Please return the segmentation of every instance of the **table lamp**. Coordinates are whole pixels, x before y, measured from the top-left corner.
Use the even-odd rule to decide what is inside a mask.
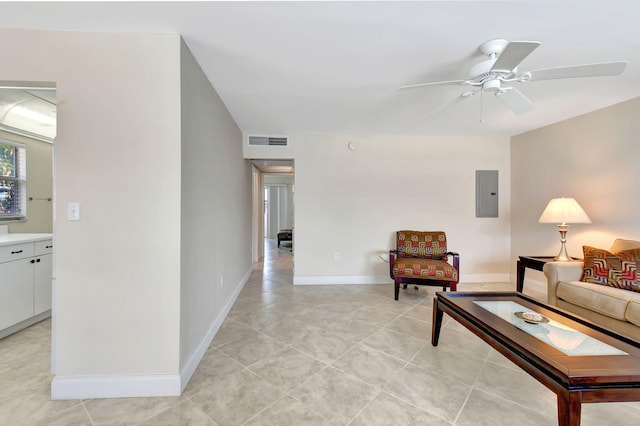
[[[570,223],[591,223],[590,219],[582,208],[574,198],[553,198],[547,205],[538,221],[540,223],[558,223],[558,227],[560,234],[561,248],[559,254],[552,260],[557,261],[571,261],[572,259],[568,256],[565,245],[566,241],[566,235],[568,231]]]

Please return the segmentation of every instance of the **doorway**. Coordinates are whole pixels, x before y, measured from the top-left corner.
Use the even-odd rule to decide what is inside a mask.
[[[292,203],[292,193],[291,191],[292,185],[277,183],[278,184],[265,183],[264,188],[264,226],[266,239],[277,239],[277,235],[283,230],[289,230],[293,228]],[[271,176],[265,176],[267,180]]]
[[[25,154],[23,161],[26,168],[24,183],[26,190],[22,190],[20,196],[15,198],[25,212],[27,220],[18,220],[1,223],[8,226],[6,232],[20,234],[53,234],[54,180],[53,154],[57,132],[57,94],[55,82],[0,81],[0,138],[11,144],[18,144],[22,146]],[[51,325],[55,320],[54,311],[55,297],[51,296],[51,304],[46,297],[41,298],[42,304],[36,310],[34,297],[34,315],[22,324],[33,324],[28,327],[38,330],[36,346],[51,340],[47,347],[46,355],[50,358],[51,372],[55,373],[55,339],[51,337],[55,329]],[[56,249],[49,246],[52,254],[44,256],[40,273],[49,268]],[[51,292],[54,292],[55,276],[51,266]],[[43,283],[48,281],[49,274],[45,274],[42,279]],[[45,291],[46,287],[42,285],[41,292]],[[51,319],[47,318],[50,312]]]
[[[276,249],[292,250],[294,239],[293,235],[290,241],[283,242],[282,248],[277,247],[278,233],[283,230],[293,230],[295,222],[294,195],[295,190],[294,181],[294,171],[293,160],[252,160],[253,168],[253,224],[252,228],[253,252],[253,262],[259,262],[264,256],[266,243],[275,242]]]

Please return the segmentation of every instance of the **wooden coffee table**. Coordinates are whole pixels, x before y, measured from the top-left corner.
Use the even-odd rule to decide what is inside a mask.
[[[437,292],[434,301],[432,335],[432,345],[437,346],[444,312],[448,314],[555,393],[557,397],[558,425],[580,425],[581,403],[633,401],[640,401],[640,343],[555,307],[547,305],[520,293],[505,293],[481,292],[471,293]],[[528,323],[513,313],[522,311],[539,313],[544,317],[537,323]]]

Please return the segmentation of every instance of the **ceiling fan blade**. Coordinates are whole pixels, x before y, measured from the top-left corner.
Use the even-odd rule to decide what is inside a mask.
[[[451,81],[445,81],[433,82],[416,84],[412,85],[408,85],[400,87],[399,90],[401,90],[420,87],[430,86],[443,85],[460,85],[466,82],[466,80],[453,80]]]
[[[464,100],[473,96],[483,89],[474,89],[469,91],[465,92],[441,105],[427,114],[425,117],[426,118],[430,117],[438,113],[446,108],[456,104]]]
[[[532,110],[533,108],[533,104],[526,96],[516,89],[512,87],[504,88],[504,90],[496,93],[496,96],[504,102],[508,106],[517,114],[523,114]]]
[[[451,106],[456,104],[473,95],[480,90],[469,91],[471,92],[466,92],[450,100],[439,106],[435,109],[429,112],[425,117],[426,118],[430,117]]]
[[[501,53],[492,67],[490,71],[497,71],[510,72],[516,67],[541,44],[540,42],[526,41],[517,41],[515,42],[510,42]]]
[[[611,62],[590,64],[569,66],[536,70],[529,72],[530,76],[530,81],[534,81],[556,79],[577,78],[601,76],[611,76],[621,74],[625,69],[628,63],[627,61],[617,61]]]

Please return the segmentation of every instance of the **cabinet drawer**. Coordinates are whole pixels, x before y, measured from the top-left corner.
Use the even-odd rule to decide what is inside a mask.
[[[34,242],[28,242],[30,243],[14,244],[0,247],[0,263],[4,262],[11,261],[34,256]]]
[[[44,241],[39,241],[35,242],[35,254],[36,256],[41,255],[53,253],[52,252],[53,245],[52,240],[46,240]]]

